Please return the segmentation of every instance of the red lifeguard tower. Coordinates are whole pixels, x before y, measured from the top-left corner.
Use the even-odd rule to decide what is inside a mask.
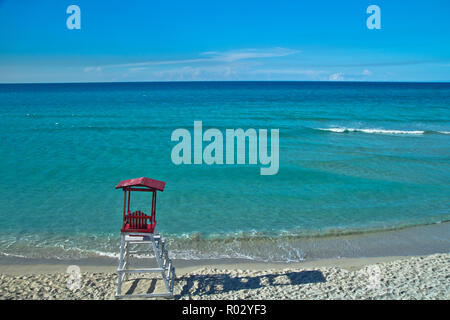
[[[119,260],[117,288],[116,297],[168,297],[173,296],[173,288],[175,276],[175,269],[172,262],[169,258],[164,239],[159,235],[156,229],[156,199],[157,191],[163,191],[165,186],[165,182],[143,177],[139,178],[121,181],[115,188],[123,190],[124,194],[123,221],[121,231],[121,240]],[[127,274],[134,273],[152,273],[154,272],[160,272],[167,292],[161,293],[131,294],[121,295],[121,289],[122,283]],[[151,213],[149,215],[139,210],[132,212],[130,210],[131,192],[151,192],[152,196]],[[153,252],[157,262],[158,268],[152,268],[130,269],[129,262],[129,258],[137,254],[146,253],[150,253]],[[134,251],[130,250],[130,245],[139,245],[144,244],[151,245],[147,250],[141,251]]]

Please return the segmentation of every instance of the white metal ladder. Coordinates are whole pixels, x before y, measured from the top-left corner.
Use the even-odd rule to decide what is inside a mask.
[[[153,233],[121,233],[121,241],[119,259],[119,266],[117,270],[118,277],[117,284],[116,298],[139,297],[172,297],[175,278],[175,268],[172,262],[169,258],[167,249],[165,247],[165,240],[159,235],[155,229]],[[166,292],[160,293],[132,294],[122,294],[121,291],[122,283],[127,274],[134,273],[155,273],[160,272],[165,286]],[[130,269],[129,260],[130,256],[135,256],[140,253],[151,253],[152,248],[158,265],[158,268],[150,268]],[[146,244],[152,247],[147,250],[137,251],[130,251],[130,244]]]

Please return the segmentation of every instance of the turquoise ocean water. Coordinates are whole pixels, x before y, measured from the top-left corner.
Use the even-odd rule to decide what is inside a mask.
[[[438,83],[230,82],[179,83],[40,84],[0,85],[0,219],[0,254],[20,257],[68,259],[95,256],[113,256],[118,252],[123,194],[113,188],[120,180],[144,176],[166,181],[166,190],[158,195],[157,228],[169,240],[172,252],[178,258],[209,258],[242,257],[258,260],[296,261],[303,259],[300,239],[390,229],[447,221],[450,216],[450,84]],[[170,140],[173,129],[185,128],[192,132],[195,119],[203,122],[203,128],[218,128],[224,133],[227,128],[280,129],[280,167],[277,176],[260,176],[260,165],[173,165],[170,152],[176,143]],[[147,193],[133,197],[135,208],[147,210],[150,200]],[[252,245],[258,242],[275,244],[268,250]]]

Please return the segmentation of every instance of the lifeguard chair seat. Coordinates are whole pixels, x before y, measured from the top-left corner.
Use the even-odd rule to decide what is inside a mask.
[[[138,210],[133,212],[126,215],[125,220],[121,229],[121,232],[153,233],[156,225],[156,222],[153,215],[148,215]]]
[[[156,195],[157,191],[163,191],[165,186],[165,182],[143,177],[139,178],[126,180],[121,181],[115,188],[118,189],[123,189],[124,193],[123,223],[121,230],[124,233],[153,233],[156,226]],[[152,192],[152,197],[151,214],[149,215],[139,210],[130,213],[131,191],[146,192]]]

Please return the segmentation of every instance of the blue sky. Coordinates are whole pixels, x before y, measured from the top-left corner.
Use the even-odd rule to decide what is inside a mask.
[[[405,0],[370,0],[260,1],[235,0],[133,1],[60,0],[48,1],[0,0],[0,82],[82,82],[115,81],[261,80],[406,81],[450,81],[450,0],[409,1]],[[81,30],[70,30],[66,27],[67,7],[74,4],[81,8]],[[366,25],[368,5],[377,4],[381,10],[381,30],[369,30]]]

